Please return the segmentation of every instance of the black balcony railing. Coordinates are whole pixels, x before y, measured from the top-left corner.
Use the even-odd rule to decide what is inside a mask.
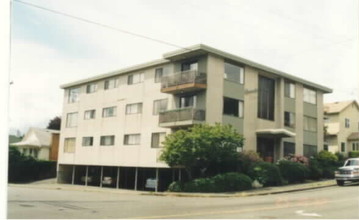
[[[206,73],[200,73],[196,70],[190,70],[186,71],[180,72],[166,76],[163,76],[161,82],[161,88],[163,89],[176,86],[187,84],[194,84],[192,83],[199,84],[206,84],[207,82],[207,77]]]
[[[192,108],[183,108],[179,109],[171,110],[168,111],[160,112],[159,117],[159,124],[166,123],[176,122],[185,121],[204,121],[205,119],[205,110],[196,109]]]

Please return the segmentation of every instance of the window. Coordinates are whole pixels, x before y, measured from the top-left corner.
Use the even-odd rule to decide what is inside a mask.
[[[84,117],[85,120],[94,119],[95,117],[95,115],[96,111],[94,110],[87,110],[86,112],[85,110]]]
[[[40,149],[34,149],[34,158],[38,158],[39,150]]]
[[[312,117],[306,116],[304,116],[304,130],[307,131],[316,132],[317,130],[317,119]]]
[[[92,93],[96,92],[97,88],[97,84],[95,83],[91,83],[93,84],[88,84],[86,87],[86,93]]]
[[[316,91],[306,88],[304,88],[303,93],[303,98],[304,102],[310,103],[312,104],[316,104]]]
[[[244,68],[240,66],[232,64],[225,62],[224,65],[224,78],[228,80],[237,82],[241,84],[245,83],[244,82]]]
[[[103,108],[103,111],[102,116],[105,117],[112,117],[116,116],[116,107],[106,107],[108,108]]]
[[[163,147],[162,144],[162,143],[165,139],[166,133],[164,132],[160,132],[162,133],[152,133],[151,148],[158,148]]]
[[[133,104],[127,104],[126,107],[126,114],[137,114],[142,113],[142,103],[135,103]]]
[[[153,104],[153,115],[157,115],[160,113],[158,112],[166,111],[167,109],[168,100],[166,99],[162,99],[160,100],[155,100]]]
[[[285,82],[285,97],[291,98],[295,98],[295,84],[291,82]]]
[[[355,142],[353,143],[352,144],[352,151],[359,151],[359,142]]]
[[[317,153],[317,146],[313,145],[303,145],[303,150],[304,150],[303,154],[304,156],[309,158],[310,157],[315,156]]]
[[[82,140],[82,146],[93,146],[93,137],[83,137]]]
[[[238,100],[230,98],[224,97],[223,108],[223,114],[226,115],[234,116],[239,117],[243,117],[243,101]]]
[[[65,138],[64,143],[64,152],[67,153],[74,153],[75,151],[76,138]]]
[[[78,102],[79,100],[80,88],[71,88],[73,89],[69,89],[68,98],[68,102],[71,103]]]
[[[130,85],[140,83],[144,81],[144,73],[138,73],[134,74],[128,75],[128,85]]]
[[[66,122],[66,127],[76,127],[77,125],[77,123],[78,113],[76,112],[72,113],[68,113],[67,115]]]
[[[179,106],[181,108],[192,107],[196,107],[197,96],[193,95],[191,96],[184,96],[180,97],[180,101]]]
[[[258,117],[264,119],[270,120],[274,120],[274,107],[275,81],[272,79],[261,76],[259,76],[258,103]]]
[[[345,152],[345,143],[343,142],[341,142],[341,152]]]
[[[136,145],[140,144],[140,134],[128,134],[130,135],[125,135],[124,138],[124,145]]]
[[[163,68],[158,68],[156,69],[155,70],[155,83],[161,82],[161,79],[163,75]]]
[[[326,144],[324,144],[324,149],[323,147],[324,151],[329,151],[329,146]]]
[[[111,78],[113,79],[109,79],[105,80],[104,85],[104,89],[107,90],[115,88],[118,86],[118,79],[116,78]]]
[[[100,139],[100,145],[103,146],[110,146],[114,145],[115,141],[115,136],[113,135],[109,135],[111,136],[101,136]]]
[[[181,71],[188,71],[193,70],[197,71],[198,69],[198,62],[196,61],[190,61],[192,62],[188,62],[182,63],[181,67]]]
[[[291,112],[284,112],[284,125],[288,127],[294,128],[295,126],[295,114]]]
[[[350,119],[346,118],[345,119],[345,128],[350,128]]]
[[[290,155],[294,155],[295,153],[295,143],[288,142],[284,142],[284,155],[285,157]]]

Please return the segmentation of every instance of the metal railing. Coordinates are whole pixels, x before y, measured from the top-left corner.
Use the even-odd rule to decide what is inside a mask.
[[[159,123],[167,123],[174,122],[191,120],[198,121],[204,121],[205,119],[205,110],[202,110],[193,108],[189,107],[191,108],[184,108],[160,112],[159,117]]]
[[[196,70],[187,70],[189,71],[184,71],[175,73],[167,76],[163,76],[161,80],[161,88],[166,88],[190,83],[206,84],[207,82],[207,77],[206,73],[200,73]]]

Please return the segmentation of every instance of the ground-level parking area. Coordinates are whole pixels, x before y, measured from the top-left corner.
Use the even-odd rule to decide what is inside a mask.
[[[182,169],[158,168],[123,167],[105,166],[68,165],[61,165],[60,163],[58,171],[58,183],[73,184],[77,185],[94,186],[115,188],[124,189],[158,191],[162,191],[166,190],[169,184],[174,181],[182,180],[186,178]]]
[[[73,190],[47,189],[23,186],[9,185],[8,190],[8,218],[47,219],[52,219],[56,218],[67,219],[140,218],[153,218],[180,219],[187,218],[216,219],[222,218],[233,219],[255,219],[266,218],[294,219],[305,218],[313,219],[319,218],[328,219],[332,218],[349,219],[359,219],[358,203],[359,185],[354,185],[342,187],[334,186],[317,189],[272,195],[260,196],[223,198],[162,196],[144,195],[137,191],[110,189],[103,189],[99,191],[83,191],[83,186],[69,187]]]

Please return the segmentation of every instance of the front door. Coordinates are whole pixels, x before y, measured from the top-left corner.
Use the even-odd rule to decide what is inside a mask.
[[[273,138],[268,138],[258,137],[257,140],[257,153],[262,157],[264,161],[269,162],[274,162],[274,148],[275,142]]]

